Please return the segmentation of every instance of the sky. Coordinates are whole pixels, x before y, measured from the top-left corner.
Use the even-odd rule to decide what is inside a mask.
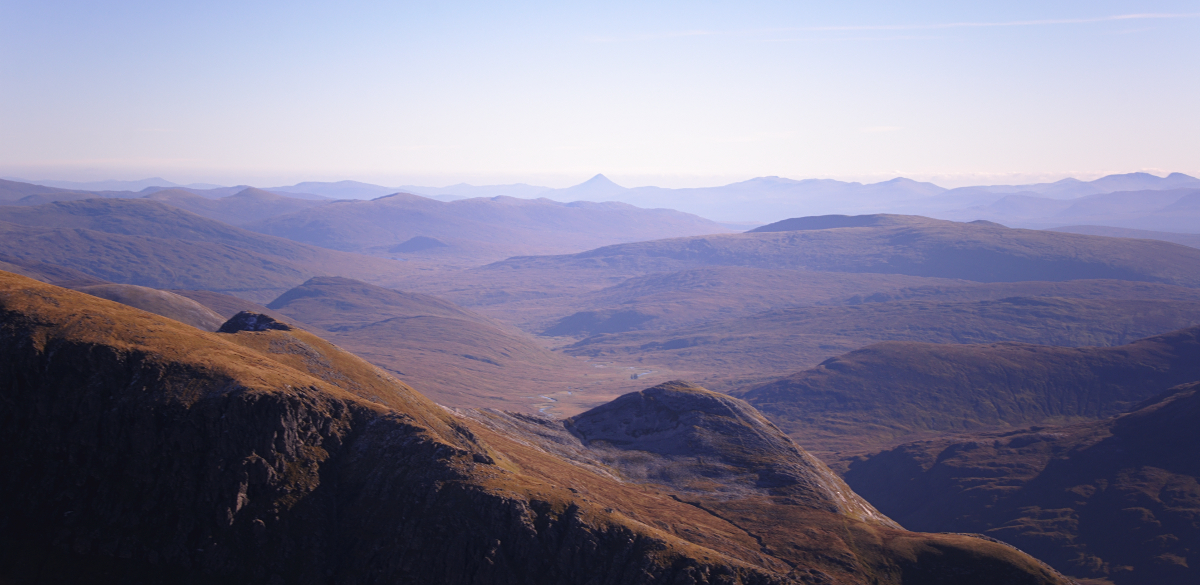
[[[601,172],[624,186],[704,187],[764,176],[876,181],[902,176],[949,186],[1027,182],[1138,171],[1200,173],[1200,1],[905,2],[308,2],[169,2],[0,0],[0,176],[66,180],[138,179],[157,175],[179,183],[282,185],[304,181],[353,179],[387,185],[530,183],[562,188]]]

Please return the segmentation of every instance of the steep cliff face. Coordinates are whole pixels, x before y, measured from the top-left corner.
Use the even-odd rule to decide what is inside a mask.
[[[208,333],[134,309],[0,272],[0,445],[0,580],[9,583],[100,582],[160,583],[621,583],[952,582],[955,575],[1006,576],[1006,583],[1062,583],[1033,559],[999,545],[965,537],[922,535],[862,522],[833,511],[795,505],[790,516],[746,530],[737,515],[770,515],[745,497],[717,512],[656,486],[621,479],[619,470],[550,453],[519,434],[506,434],[476,420],[452,414],[376,368],[299,329]]]

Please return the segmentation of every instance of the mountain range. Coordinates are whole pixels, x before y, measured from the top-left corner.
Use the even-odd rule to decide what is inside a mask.
[[[962,221],[983,219],[1011,226],[1042,229],[1080,223],[1155,231],[1196,233],[1196,208],[1189,195],[1200,187],[1200,179],[1176,172],[1163,177],[1140,172],[1107,176],[1087,182],[1071,178],[1041,184],[975,186],[950,189],[901,177],[873,184],[822,179],[797,180],[779,177],[761,177],[721,186],[696,188],[622,187],[601,174],[572,187],[557,189],[524,184],[474,186],[466,184],[437,187],[406,185],[394,188],[347,180],[335,182],[303,182],[296,185],[264,188],[274,194],[301,199],[373,199],[398,193],[409,193],[443,201],[478,198],[509,197],[524,199],[544,198],[566,203],[579,201],[622,202],[640,207],[673,209],[717,221],[759,225],[790,217],[832,214],[907,214]],[[181,187],[157,178],[140,181],[107,181],[96,183],[40,182],[74,191],[151,191]],[[246,188],[193,185],[182,187],[204,197],[217,198],[234,194]],[[1175,191],[1174,195],[1159,194],[1155,191]],[[0,201],[6,199],[0,188]]]
[[[150,186],[138,191],[93,192],[0,182],[0,328],[0,466],[0,583],[103,580],[138,582],[525,582],[810,583],[1067,582],[1054,568],[1092,585],[1195,581],[1194,484],[1200,476],[1190,451],[1200,312],[1200,253],[1183,235],[1083,223],[1048,231],[900,214],[791,214],[742,234],[686,212],[610,203],[387,192],[370,200],[322,198],[371,186],[351,183],[280,188]],[[774,179],[741,188],[761,188],[829,202],[841,191],[885,204],[896,188],[928,201],[1035,210],[1047,200],[1088,221],[1161,212],[1189,218],[1189,176],[1134,176],[955,192],[902,180],[872,186]],[[561,197],[605,199],[622,189],[600,176]],[[1053,570],[998,540],[1048,560]]]

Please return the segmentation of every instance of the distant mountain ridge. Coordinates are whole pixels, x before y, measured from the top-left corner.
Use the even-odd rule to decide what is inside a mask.
[[[790,217],[838,214],[848,215],[890,213],[969,221],[982,218],[1014,227],[1045,228],[1074,224],[1104,225],[1145,230],[1190,232],[1200,231],[1200,206],[1171,207],[1178,201],[1153,202],[1168,197],[1154,192],[1189,189],[1200,190],[1200,179],[1178,172],[1162,177],[1143,172],[1109,175],[1089,182],[1069,178],[1051,183],[975,186],[950,189],[901,177],[869,184],[828,179],[792,179],[769,175],[720,186],[675,189],[652,186],[625,188],[600,173],[577,185],[564,188],[551,188],[521,183],[505,185],[471,185],[464,183],[443,187],[409,185],[391,187],[350,180],[331,182],[313,181],[263,189],[273,193],[301,199],[375,199],[403,192],[445,202],[502,196],[529,200],[543,198],[566,203],[575,201],[620,202],[646,208],[672,209],[720,222],[762,224]],[[46,181],[42,184],[61,185],[74,192],[98,192],[90,187],[114,189],[101,196],[116,197],[120,189],[146,194],[155,190],[182,188],[204,197],[219,198],[237,193],[248,186],[177,185],[159,178],[136,181],[108,181],[89,183]],[[1096,206],[1100,201],[1126,200],[1123,212]],[[31,204],[85,196],[61,194],[32,199]],[[0,184],[0,201],[11,199]],[[1103,197],[1115,193],[1130,193],[1114,197]]]
[[[567,204],[546,199],[524,199],[502,196],[445,202],[407,193],[397,193],[370,200],[343,200],[266,219],[250,227],[256,231],[332,249],[380,255],[392,254],[476,265],[517,255],[568,253],[621,242],[728,232],[723,226],[697,216],[668,209],[645,209],[622,203],[577,201]],[[414,248],[404,246],[418,236],[445,244]]]

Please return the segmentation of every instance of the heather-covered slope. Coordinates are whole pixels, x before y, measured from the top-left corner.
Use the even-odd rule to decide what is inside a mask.
[[[1048,420],[1111,416],[1172,386],[1200,378],[1200,326],[1116,346],[1069,348],[1013,343],[968,345],[904,342],[882,342],[829,360],[815,367],[738,393],[797,440],[829,450],[863,448],[933,431],[950,431],[1021,426]]]
[[[1194,447],[1200,443],[1200,384],[1191,383],[1140,404],[1132,412],[1108,420],[1055,427],[1034,427],[1017,431],[950,436],[906,444],[853,462],[845,477],[854,489],[910,529],[983,533],[1009,542],[1074,576],[1099,579],[1119,585],[1145,584],[1184,585],[1200,580],[1200,522],[1200,460]]]
[[[326,583],[791,583],[1067,583],[1031,558],[1001,545],[964,536],[915,534],[864,521],[799,498],[820,494],[802,489],[791,498],[736,500],[719,509],[687,501],[660,486],[614,480],[619,470],[563,460],[525,440],[438,407],[400,382],[315,336],[293,329],[211,334],[154,315],[13,275],[0,274],[0,436],[0,467],[0,578],[12,583],[92,581],[210,583],[253,582]],[[685,400],[672,407],[682,415],[704,403]]]

